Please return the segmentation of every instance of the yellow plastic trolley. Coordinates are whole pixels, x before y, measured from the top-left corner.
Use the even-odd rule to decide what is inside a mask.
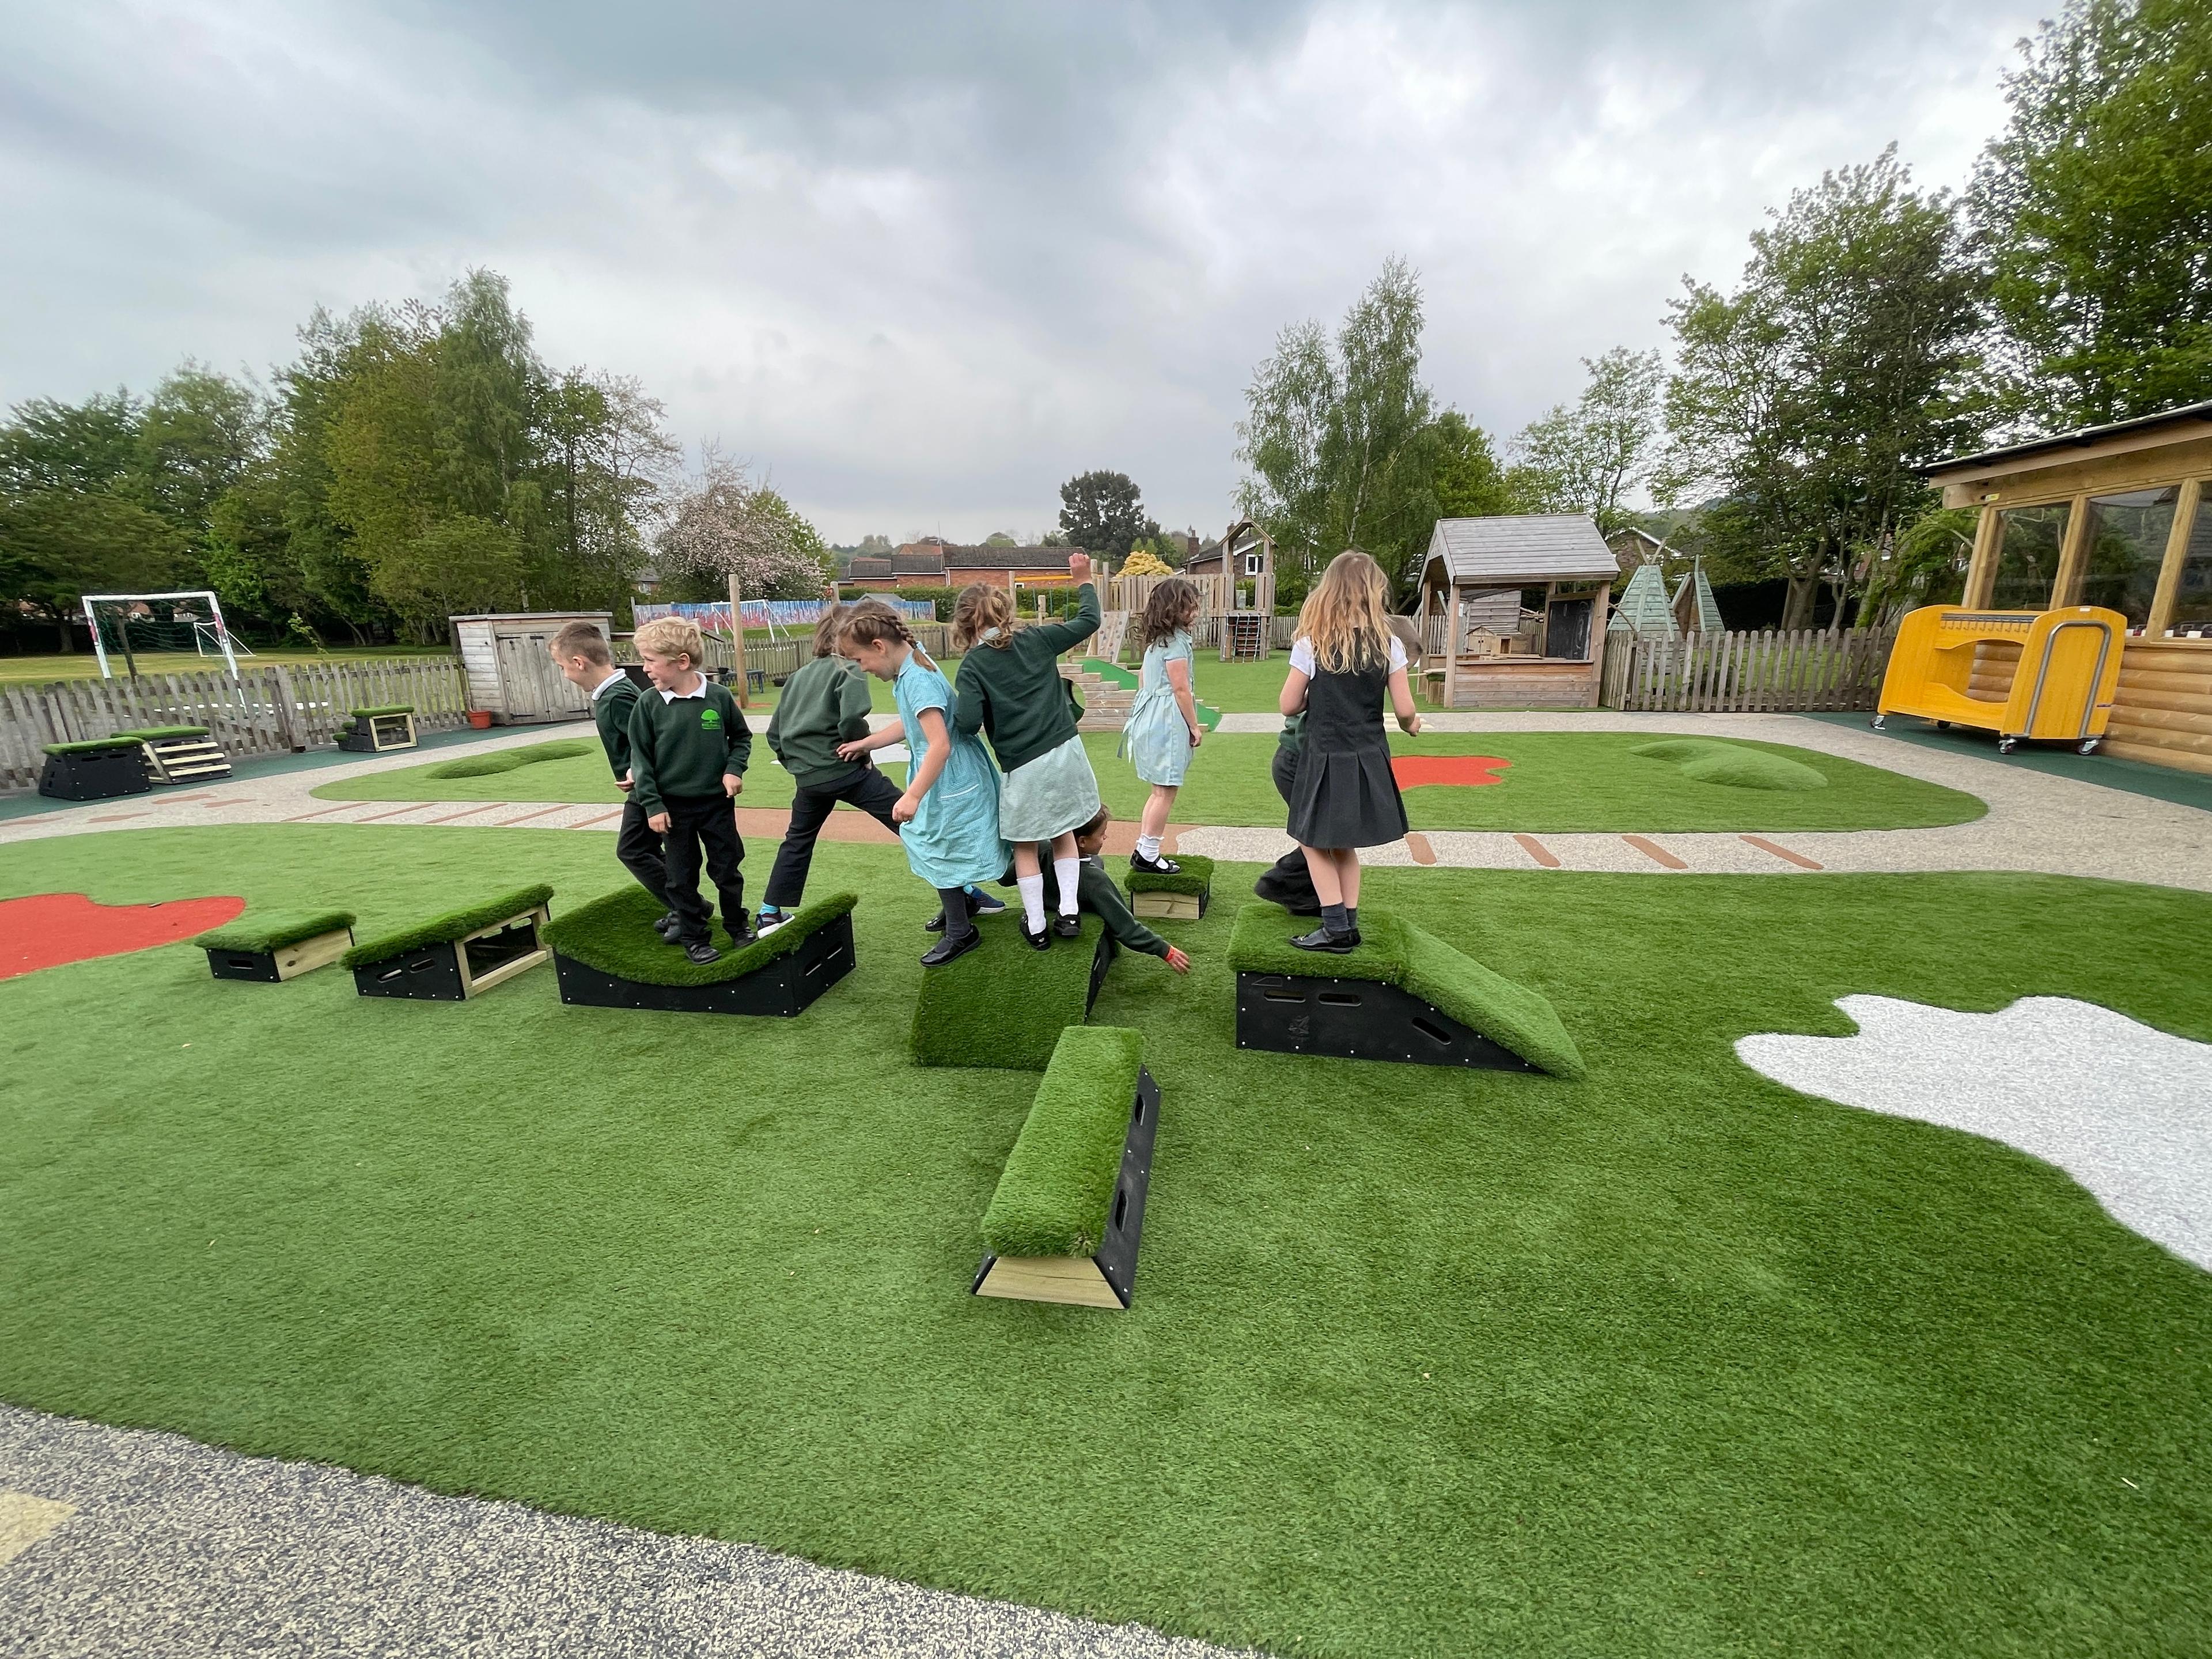
[[[1899,714],[1996,732],[2000,753],[2009,753],[2021,738],[2073,742],[2082,754],[2094,752],[2106,730],[2119,674],[2126,623],[2120,612],[2085,605],[2038,612],[1972,611],[1954,606],[1923,607],[1905,616],[1888,661],[1873,726],[1881,728],[1887,714]],[[1971,689],[1977,655],[1985,645],[2019,647],[2008,694],[2002,700],[1975,696]]]

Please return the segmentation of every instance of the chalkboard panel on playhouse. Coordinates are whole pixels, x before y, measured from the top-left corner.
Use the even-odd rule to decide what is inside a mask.
[[[353,914],[343,910],[245,916],[222,927],[198,936],[192,943],[205,951],[212,975],[219,980],[281,983],[340,959],[353,944]]]
[[[549,959],[540,933],[550,918],[550,887],[541,885],[509,893],[356,945],[341,959],[352,971],[359,994],[420,1000],[460,1001],[471,998]]]
[[[416,747],[418,740],[412,704],[394,704],[349,710],[349,726],[339,736],[338,745],[341,750],[356,752],[383,752]]]
[[[844,892],[807,904],[777,930],[741,949],[717,926],[712,941],[724,952],[719,962],[695,965],[680,949],[665,943],[652,927],[662,908],[641,889],[632,886],[580,906],[548,927],[562,1002],[578,1006],[794,1018],[854,969],[856,959],[851,915],[857,896]]]

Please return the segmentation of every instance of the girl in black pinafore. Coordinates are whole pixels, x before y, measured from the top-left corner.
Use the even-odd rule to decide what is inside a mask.
[[[1345,955],[1361,943],[1356,921],[1360,876],[1357,848],[1399,842],[1410,828],[1393,772],[1381,713],[1387,696],[1402,731],[1418,735],[1422,725],[1413,703],[1404,648],[1384,621],[1388,580],[1375,562],[1363,552],[1347,550],[1334,559],[1301,610],[1298,634],[1279,704],[1283,714],[1305,714],[1303,749],[1291,793],[1288,832],[1304,849],[1322,907],[1322,927],[1291,941],[1299,948]]]

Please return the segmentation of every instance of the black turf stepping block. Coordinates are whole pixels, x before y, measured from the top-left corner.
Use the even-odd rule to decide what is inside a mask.
[[[857,959],[849,911],[809,934],[797,950],[772,958],[763,966],[730,980],[686,985],[656,984],[621,977],[586,964],[555,949],[555,960],[562,1001],[578,1006],[788,1018],[799,1015],[854,969]]]
[[[1540,1069],[1401,987],[1374,980],[1306,977],[1242,972],[1237,975],[1237,1040],[1238,1048],[1342,1059],[1346,1058],[1530,1073]]]

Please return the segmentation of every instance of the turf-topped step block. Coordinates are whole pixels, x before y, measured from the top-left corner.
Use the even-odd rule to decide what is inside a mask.
[[[1133,1297],[1161,1093],[1142,1063],[1142,1035],[1130,1030],[1070,1026],[1061,1034],[983,1220],[985,1254],[970,1290],[991,1297],[1126,1310]]]
[[[144,763],[151,781],[162,786],[213,781],[230,776],[232,769],[226,752],[212,738],[208,727],[198,726],[172,726],[135,729],[116,734],[140,742]]]
[[[1018,909],[1011,908],[1006,915],[978,921],[982,944],[950,963],[923,971],[910,1034],[911,1052],[917,1065],[1043,1071],[1048,1065],[1064,1029],[1083,1024],[1103,983],[1115,946],[1097,915],[1082,914],[1078,939],[1054,939],[1048,951],[1036,951],[1018,936]]]
[[[1362,907],[1360,947],[1344,957],[1299,951],[1289,940],[1313,925],[1264,902],[1240,909],[1230,945],[1230,966],[1237,972],[1237,1046],[1316,1055],[1504,1070],[1540,1071],[1570,1079],[1584,1075],[1584,1062],[1548,999],[1504,978],[1382,907]]]
[[[46,744],[38,792],[43,796],[68,800],[98,800],[151,792],[152,786],[143,757],[143,746],[134,738],[114,738]]]
[[[580,1006],[794,1018],[853,970],[856,961],[851,914],[858,896],[842,893],[805,906],[782,927],[752,944],[738,949],[718,924],[712,940],[724,955],[714,963],[696,964],[659,937],[651,926],[664,911],[643,890],[632,886],[579,907],[547,927],[562,1002]]]
[[[1127,871],[1126,887],[1130,896],[1132,913],[1142,919],[1196,920],[1203,917],[1209,903],[1213,860],[1192,854],[1176,859],[1181,871],[1172,874],[1133,870]]]
[[[550,919],[550,886],[539,885],[505,894],[354,945],[340,960],[353,971],[357,991],[362,995],[438,1001],[465,1001],[549,959],[540,933]]]
[[[214,978],[258,982],[283,982],[340,959],[353,945],[354,914],[338,909],[313,912],[286,912],[243,917],[223,927],[200,935],[191,942],[205,951]]]
[[[341,750],[356,752],[384,752],[417,747],[418,739],[412,705],[390,705],[349,710],[349,726],[340,734],[337,744]]]

